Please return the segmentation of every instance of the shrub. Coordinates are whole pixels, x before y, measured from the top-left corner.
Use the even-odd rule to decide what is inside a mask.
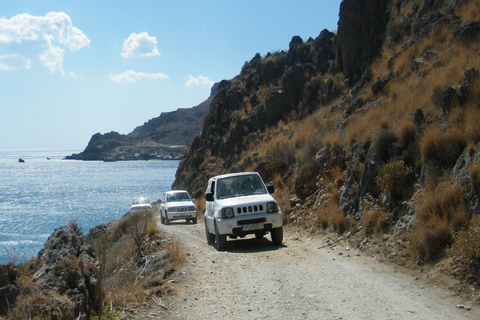
[[[453,232],[448,222],[437,217],[436,217],[418,226],[409,237],[412,245],[411,249],[412,249],[415,256],[422,261],[430,261],[439,258],[443,253],[445,248],[452,243],[453,236]]]
[[[372,143],[372,147],[376,154],[380,158],[382,162],[388,161],[392,153],[392,145],[398,141],[398,137],[392,132],[384,129],[382,129],[374,136]]]
[[[316,213],[316,214],[320,227],[324,230],[328,228],[329,221],[327,212],[326,212],[325,208],[318,207]]]
[[[479,288],[480,284],[480,216],[476,214],[469,223],[468,228],[459,231],[451,248],[447,250],[447,254],[455,259],[460,271],[460,277],[470,283],[475,283]]]
[[[480,165],[478,164],[473,164],[470,166],[469,173],[470,182],[473,188],[478,192],[480,191]]]
[[[397,159],[389,162],[382,166],[379,172],[375,178],[375,182],[380,195],[390,194],[392,198],[392,202],[394,206],[400,201],[402,200],[404,191],[404,186],[399,183],[399,181],[406,173],[404,161],[399,159]]]
[[[295,180],[295,194],[301,199],[305,199],[309,196],[316,190],[316,186],[317,176],[320,170],[319,165],[313,160],[300,167],[296,175]]]
[[[80,225],[79,225],[77,221],[73,220],[72,220],[68,222],[68,226],[80,237],[83,236],[84,231],[83,230]]]
[[[323,187],[331,196],[334,201],[338,201],[339,197],[339,191],[341,187],[344,183],[344,178],[342,169],[338,166],[334,166],[331,170],[323,172],[323,177],[320,182]]]
[[[411,235],[412,250],[417,257],[423,261],[434,260],[443,255],[445,249],[452,243],[454,232],[465,226],[468,221],[468,214],[465,208],[462,197],[462,189],[458,183],[443,182],[430,190],[425,190],[425,195],[420,204],[417,211],[417,215],[419,223]]]
[[[420,143],[420,148],[423,161],[431,163],[445,169],[453,168],[458,158],[466,147],[467,145],[465,138],[460,130],[451,130],[448,132],[443,132],[437,127],[431,127],[426,131],[424,136]]]
[[[366,235],[374,234],[374,233],[378,234],[387,231],[388,225],[388,220],[387,213],[382,210],[378,209],[372,209],[364,214],[363,223],[364,228]]]
[[[433,190],[429,191],[427,190],[425,197],[419,207],[417,212],[418,218],[421,223],[425,223],[437,217],[449,223],[455,230],[465,225],[468,220],[468,215],[466,211],[462,196],[463,192],[460,185],[456,183],[445,182],[440,184]]]

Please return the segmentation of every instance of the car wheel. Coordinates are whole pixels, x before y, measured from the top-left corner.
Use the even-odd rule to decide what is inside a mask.
[[[226,249],[227,242],[226,235],[223,235],[219,234],[217,226],[215,224],[215,237],[216,247],[218,251],[222,251]]]
[[[215,235],[210,233],[208,230],[207,224],[205,222],[205,228],[206,234],[207,244],[211,245],[215,243]]]
[[[192,219],[191,220],[193,224],[197,224],[197,218],[196,217]]]
[[[165,219],[163,215],[161,214],[160,213],[161,217],[161,224],[165,224]]]
[[[168,225],[170,224],[170,219],[169,219],[167,214],[165,214],[165,224]]]
[[[275,228],[270,231],[273,244],[277,245],[281,245],[283,241],[283,227],[278,227],[280,228]]]

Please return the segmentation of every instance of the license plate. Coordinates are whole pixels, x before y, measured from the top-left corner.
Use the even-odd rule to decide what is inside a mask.
[[[262,229],[264,228],[264,225],[262,224],[250,224],[248,225],[244,225],[243,227],[243,231],[248,231]]]

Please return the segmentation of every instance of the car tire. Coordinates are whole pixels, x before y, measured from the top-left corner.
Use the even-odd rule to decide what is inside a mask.
[[[164,216],[160,213],[161,219],[161,224],[165,224],[165,220]]]
[[[165,212],[165,224],[168,225],[170,224],[170,219],[168,219],[168,216]]]
[[[206,222],[205,221],[205,226],[206,236],[207,244],[211,245],[215,243],[215,239],[216,239],[215,235],[210,233],[208,230]]]
[[[192,219],[191,220],[193,224],[197,224],[197,218],[196,217]]]
[[[217,226],[215,224],[215,236],[216,248],[218,251],[222,251],[226,249],[227,241],[226,235],[223,235],[219,234]]]
[[[280,228],[275,228],[271,230],[271,237],[273,244],[277,245],[281,245],[283,241],[283,227],[278,227]]]

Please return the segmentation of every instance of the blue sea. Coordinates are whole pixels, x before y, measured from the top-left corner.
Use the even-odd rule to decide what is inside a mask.
[[[134,197],[147,196],[153,203],[162,197],[163,192],[168,191],[173,182],[180,161],[139,161],[113,162],[62,160],[67,155],[80,152],[82,150],[32,150],[24,151],[0,149],[0,264],[26,261],[38,254],[47,239],[55,229],[67,225],[69,221],[76,221],[86,233],[94,226],[119,218],[129,211],[129,206]],[[21,157],[25,163],[18,162]]]

